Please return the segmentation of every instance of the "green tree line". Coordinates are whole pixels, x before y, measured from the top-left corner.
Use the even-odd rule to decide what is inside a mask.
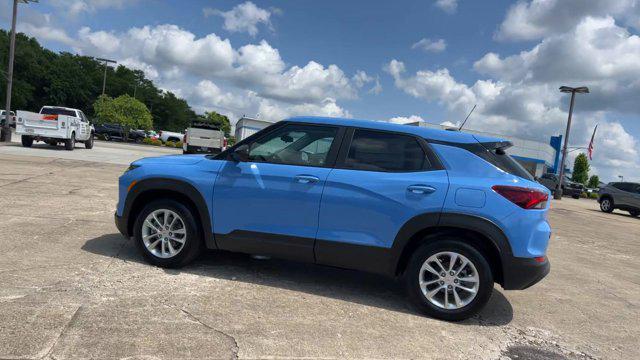
[[[12,108],[37,112],[42,105],[64,106],[80,109],[93,120],[97,115],[94,111],[94,104],[102,93],[104,65],[90,57],[77,55],[66,52],[56,53],[41,46],[34,37],[33,39],[19,32],[16,38],[16,48],[14,68],[12,99]],[[143,71],[135,70],[120,65],[107,68],[107,84],[105,94],[114,100],[125,94],[134,97],[148,108],[152,118],[153,127],[160,130],[181,131],[188,127],[193,120],[203,120],[210,119],[229,123],[227,118],[221,115],[197,115],[184,99],[178,98],[175,94],[158,89],[151,80],[146,78]],[[6,66],[8,62],[9,36],[8,31],[0,30],[0,85],[0,108],[4,108],[4,100],[6,96]],[[225,118],[220,121],[217,116]]]

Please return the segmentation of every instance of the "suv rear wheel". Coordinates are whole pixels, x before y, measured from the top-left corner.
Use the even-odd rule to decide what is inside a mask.
[[[172,268],[181,267],[195,259],[201,250],[202,242],[196,220],[191,210],[179,202],[169,199],[153,201],[142,209],[136,220],[134,227],[134,235],[137,246],[147,261],[157,266]]]
[[[454,238],[447,238],[434,242],[426,243],[418,248],[412,256],[405,274],[406,287],[410,298],[419,310],[435,318],[450,321],[457,321],[467,319],[481,310],[490,298],[493,288],[493,279],[491,269],[485,257],[477,250],[461,240]]]
[[[609,197],[605,197],[601,199],[600,203],[600,207],[601,211],[608,213],[611,213],[614,209],[614,205],[613,200]]]

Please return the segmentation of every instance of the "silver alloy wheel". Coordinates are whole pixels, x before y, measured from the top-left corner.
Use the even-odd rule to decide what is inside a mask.
[[[142,229],[142,239],[147,250],[155,256],[161,258],[171,258],[178,254],[183,248],[187,237],[185,223],[178,214],[173,211],[166,209],[159,209],[150,213],[143,222]]]
[[[608,199],[604,199],[603,201],[602,199],[601,206],[602,210],[607,211],[609,210],[611,205],[609,200]]]
[[[465,256],[455,252],[447,251],[437,253],[429,257],[423,264],[420,270],[419,277],[419,285],[423,294],[430,303],[440,308],[448,310],[454,310],[462,308],[472,302],[475,298],[479,289],[479,276],[475,265]]]

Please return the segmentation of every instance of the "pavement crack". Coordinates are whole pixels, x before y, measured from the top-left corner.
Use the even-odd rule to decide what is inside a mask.
[[[233,336],[228,334],[221,330],[217,329],[206,323],[201,320],[190,312],[184,309],[185,308],[180,308],[174,305],[168,304],[164,304],[167,306],[174,309],[179,310],[183,314],[189,319],[203,326],[208,329],[213,331],[231,340],[234,345],[232,350],[233,354],[233,359],[238,359],[239,347],[237,340]]]
[[[61,331],[49,348],[45,351],[43,355],[38,357],[40,359],[44,359],[51,358],[51,354],[59,341],[66,333],[71,326],[76,321],[81,309],[83,308],[83,305],[79,305],[75,310],[73,314],[63,327]]]

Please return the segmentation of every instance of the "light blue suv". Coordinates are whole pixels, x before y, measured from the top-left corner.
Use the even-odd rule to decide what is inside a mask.
[[[546,251],[551,232],[547,219],[549,192],[503,151],[512,144],[503,140],[462,133],[370,121],[331,118],[297,117],[276,123],[217,155],[169,156],[134,161],[119,181],[119,201],[115,217],[120,232],[127,237],[133,237],[142,254],[152,264],[165,267],[179,267],[188,264],[204,249],[216,249],[268,256],[360,270],[402,278],[406,285],[409,298],[424,312],[433,317],[449,320],[465,319],[478,312],[489,300],[495,281],[505,289],[524,289],[541,280],[550,271]]]

